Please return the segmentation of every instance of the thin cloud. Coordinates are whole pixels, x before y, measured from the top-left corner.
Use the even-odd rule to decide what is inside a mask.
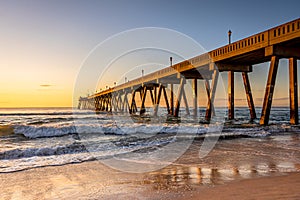
[[[46,84],[41,84],[40,87],[52,87],[54,85]]]
[[[39,86],[36,90],[38,91],[45,92],[54,91],[61,90],[54,85],[48,84],[42,84],[40,85]]]

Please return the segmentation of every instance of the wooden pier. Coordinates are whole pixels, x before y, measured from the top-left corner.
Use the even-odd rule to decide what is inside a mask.
[[[298,124],[298,101],[297,68],[297,59],[300,59],[300,18],[295,20],[256,34],[246,38],[229,44],[206,53],[173,65],[171,59],[170,66],[155,72],[95,94],[85,97],[80,97],[78,108],[112,112],[128,112],[132,114],[138,113],[142,115],[146,112],[145,102],[147,95],[150,95],[153,108],[153,114],[156,115],[160,105],[163,100],[169,114],[178,117],[181,105],[185,103],[186,114],[189,114],[189,107],[184,87],[187,79],[192,79],[193,97],[193,115],[197,117],[197,112],[198,108],[197,101],[198,96],[197,89],[199,81],[205,85],[208,99],[205,116],[206,120],[210,120],[214,110],[214,101],[218,81],[219,73],[228,72],[228,119],[234,119],[234,73],[242,74],[248,105],[250,112],[250,119],[256,119],[256,113],[253,99],[251,91],[251,86],[248,74],[252,72],[252,65],[270,61],[270,67],[268,75],[260,121],[261,125],[268,125],[279,61],[281,59],[289,59],[289,87],[290,109],[290,124]],[[171,90],[168,96],[166,90],[167,86]],[[174,91],[174,84],[178,85],[177,91]]]

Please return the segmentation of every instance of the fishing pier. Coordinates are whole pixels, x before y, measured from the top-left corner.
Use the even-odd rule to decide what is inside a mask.
[[[237,73],[242,76],[250,114],[250,119],[257,118],[251,90],[251,83],[247,74],[252,72],[252,66],[259,63],[270,62],[270,63],[260,119],[260,125],[268,125],[276,79],[280,59],[289,59],[289,89],[290,111],[290,124],[298,124],[299,119],[298,112],[298,101],[297,60],[300,59],[300,18],[259,33],[235,42],[231,43],[229,33],[229,44],[193,58],[172,65],[172,59],[170,56],[170,66],[154,72],[86,97],[80,97],[78,107],[80,109],[91,109],[99,111],[118,112],[127,112],[131,114],[143,114],[146,112],[145,101],[148,95],[150,95],[153,108],[153,115],[157,115],[158,110],[163,100],[169,114],[178,118],[181,105],[185,104],[186,114],[191,114],[197,116],[198,109],[197,92],[198,83],[204,83],[208,99],[206,108],[205,119],[210,120],[214,111],[214,102],[219,74],[223,72],[228,72],[228,119],[234,119],[234,74]],[[193,113],[190,113],[184,85],[188,79],[192,79],[193,99]],[[174,85],[178,86],[175,92]],[[170,92],[165,91],[167,87]]]

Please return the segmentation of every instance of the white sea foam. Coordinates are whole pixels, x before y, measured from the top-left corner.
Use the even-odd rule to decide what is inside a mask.
[[[120,126],[109,124],[94,124],[80,125],[76,126],[72,125],[54,126],[44,126],[24,125],[20,125],[14,126],[14,133],[19,134],[31,139],[35,138],[48,137],[53,137],[62,136],[70,134],[83,134],[94,133],[105,134],[122,135],[139,134],[139,133],[152,135],[157,134],[166,133],[185,134],[196,135],[200,135],[208,133],[220,133],[220,135],[240,135],[257,137],[260,136],[265,136],[276,133],[287,132],[299,132],[299,128],[295,127],[276,125],[271,126],[267,127],[261,127],[245,128],[227,127],[222,131],[222,126],[206,126],[194,124],[185,124],[181,125],[175,124],[165,124],[161,125],[143,124],[119,125]]]
[[[131,118],[130,116],[117,116],[109,115],[104,113],[95,115],[93,112],[81,112],[75,113],[73,117],[71,112],[65,110],[61,112],[57,110],[44,112],[40,111],[31,114],[18,112],[9,114],[4,114],[0,115],[0,123],[13,127],[13,132],[17,135],[22,135],[26,137],[17,137],[21,142],[11,136],[0,138],[2,142],[0,145],[0,172],[9,171],[14,171],[33,167],[80,162],[92,159],[96,157],[100,159],[111,156],[126,154],[135,151],[141,151],[154,150],[164,145],[175,142],[180,137],[189,139],[195,137],[219,136],[230,137],[258,137],[262,138],[274,134],[280,134],[288,132],[300,132],[299,126],[293,126],[289,125],[288,120],[282,121],[282,117],[276,115],[272,123],[277,121],[277,124],[262,127],[257,124],[247,124],[244,119],[248,113],[240,111],[240,115],[244,115],[242,122],[237,120],[230,124],[225,124],[223,129],[223,124],[203,124],[195,122],[191,123],[191,119],[182,117],[180,122],[168,121],[157,121],[150,119],[147,121],[138,117]],[[239,123],[246,123],[246,125],[239,125]],[[8,137],[12,137],[11,141]]]
[[[38,126],[22,125],[18,125],[14,127],[14,133],[23,135],[28,138],[51,137],[60,136],[61,136],[69,134],[76,133],[76,130],[74,126],[64,126],[60,127],[56,126],[51,127],[47,126]]]

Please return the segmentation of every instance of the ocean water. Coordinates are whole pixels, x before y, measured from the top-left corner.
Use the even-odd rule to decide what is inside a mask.
[[[203,120],[205,113],[204,108],[199,109],[199,115],[196,119],[191,116],[182,116],[178,119],[171,118],[164,114],[164,110],[160,111],[158,117],[151,117],[151,112],[142,117],[138,116],[131,116],[127,114],[98,112],[68,108],[11,108],[7,109],[1,108],[0,113],[0,173],[13,172],[37,167],[52,166],[96,160],[102,161],[106,164],[112,164],[112,167],[117,168],[121,161],[134,162],[144,165],[151,164],[161,166],[166,166],[174,162],[189,148],[194,148],[194,151],[200,151],[201,146],[193,145],[194,140],[203,141],[208,138],[213,138],[214,144],[210,146],[214,151],[201,159],[200,163],[195,163],[211,169],[215,167],[214,159],[226,164],[224,168],[238,161],[230,159],[236,156],[229,156],[234,152],[241,156],[238,160],[246,160],[258,156],[264,157],[268,152],[268,160],[274,160],[280,170],[297,171],[300,164],[300,144],[299,139],[300,127],[289,125],[289,108],[272,108],[270,126],[259,126],[259,120],[249,121],[249,112],[247,108],[236,108],[236,119],[230,121],[226,119],[226,109],[216,110],[217,119],[209,124]],[[182,164],[191,162],[195,164],[192,157],[187,156]],[[118,159],[118,163],[111,163],[111,158]],[[242,162],[240,171],[246,170]],[[264,168],[260,163],[256,167]]]

